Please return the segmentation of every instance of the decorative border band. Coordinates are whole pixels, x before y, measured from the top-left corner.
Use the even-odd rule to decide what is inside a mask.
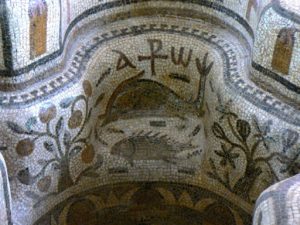
[[[300,87],[289,81],[284,78],[283,77],[268,69],[253,61],[252,63],[252,67],[256,70],[260,72],[264,75],[278,82],[283,85],[289,90],[296,93],[296,94],[300,94]]]
[[[0,70],[0,76],[7,77],[13,77],[21,75],[27,73],[33,69],[38,66],[46,63],[60,56],[63,52],[69,35],[72,30],[76,25],[78,23],[89,16],[103,11],[127,5],[153,1],[153,0],[120,0],[116,1],[110,2],[95,6],[87,10],[75,18],[68,27],[65,33],[63,41],[60,41],[60,49],[51,54],[41,59],[34,62],[27,66],[14,71]],[[239,15],[232,10],[225,7],[217,3],[206,0],[187,0],[189,1],[183,0],[160,0],[162,1],[175,3],[174,2],[188,3],[195,4],[209,8],[213,9],[222,13],[223,13],[232,18],[242,25],[254,40],[254,33],[252,29],[246,20],[245,20]],[[2,36],[9,36],[9,30],[8,26],[4,26],[5,29]],[[11,47],[7,46],[5,51],[11,51]],[[7,14],[5,19],[7,20]],[[8,39],[4,41],[9,41]]]
[[[32,104],[54,95],[68,87],[74,82],[78,81],[81,77],[86,68],[87,63],[97,49],[103,44],[107,42],[121,37],[132,36],[137,36],[143,34],[154,32],[162,32],[196,38],[202,41],[218,50],[222,56],[224,68],[224,78],[226,86],[237,92],[240,96],[244,97],[247,101],[269,113],[291,124],[300,126],[300,114],[298,110],[272,97],[272,95],[257,88],[245,82],[243,77],[239,73],[236,53],[225,41],[217,38],[214,34],[210,35],[206,32],[191,28],[165,24],[141,24],[138,26],[133,26],[104,33],[92,39],[87,45],[82,47],[80,51],[77,51],[71,63],[71,66],[68,71],[47,84],[34,91],[20,96],[10,96],[10,98],[2,96],[0,99],[0,106],[10,108],[19,108],[25,105]]]

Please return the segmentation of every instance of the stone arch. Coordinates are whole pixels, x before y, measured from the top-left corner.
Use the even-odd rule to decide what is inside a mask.
[[[289,73],[290,66],[293,53],[293,50],[295,42],[295,36],[296,30],[293,28],[284,28],[282,29],[281,29],[277,37],[273,53],[272,64],[272,68],[277,71],[283,74],[288,75]]]
[[[46,0],[30,0],[29,4],[29,8],[30,28],[30,59],[33,59],[45,53],[47,48],[47,25],[48,9],[47,5]]]

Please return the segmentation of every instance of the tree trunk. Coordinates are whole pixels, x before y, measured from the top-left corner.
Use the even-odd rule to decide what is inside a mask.
[[[71,176],[69,168],[69,163],[65,160],[64,159],[61,163],[61,169],[58,184],[58,192],[61,192],[74,185],[74,183],[71,177]]]

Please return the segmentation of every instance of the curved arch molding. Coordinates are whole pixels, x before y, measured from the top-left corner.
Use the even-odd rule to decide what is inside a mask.
[[[11,213],[10,194],[10,190],[7,171],[6,165],[1,153],[0,154],[0,170],[1,174],[0,179],[0,220],[2,224],[7,225],[13,225],[11,218]]]

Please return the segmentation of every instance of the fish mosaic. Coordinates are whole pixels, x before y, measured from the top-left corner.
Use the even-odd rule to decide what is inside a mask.
[[[177,141],[173,140],[166,135],[163,135],[159,133],[145,132],[143,131],[138,133],[134,134],[119,141],[113,145],[110,152],[112,155],[121,157],[125,159],[130,165],[134,166],[134,161],[143,160],[161,160],[165,162],[175,164],[178,159],[177,154],[187,150],[191,150],[197,148],[197,146],[192,144],[191,141],[185,143],[181,143]]]

